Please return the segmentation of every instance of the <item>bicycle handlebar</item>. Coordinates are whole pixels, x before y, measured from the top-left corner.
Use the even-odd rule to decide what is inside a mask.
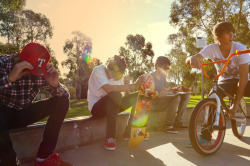
[[[220,77],[224,72],[231,58],[236,55],[239,56],[241,54],[250,53],[250,49],[246,50],[238,51],[236,49],[236,52],[231,54],[226,60],[222,60],[208,63],[203,64],[201,60],[200,62],[202,66],[202,70],[205,77],[209,79],[212,79]],[[213,76],[213,78],[210,78],[210,76],[208,76],[205,70],[205,67],[204,66],[210,65],[218,63],[222,63],[225,62],[225,64],[221,72],[217,75]],[[187,65],[189,65],[188,63]]]

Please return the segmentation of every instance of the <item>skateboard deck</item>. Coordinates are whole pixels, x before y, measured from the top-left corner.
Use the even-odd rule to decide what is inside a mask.
[[[141,85],[138,93],[137,102],[136,104],[134,118],[132,124],[130,139],[129,144],[130,147],[134,147],[138,145],[143,141],[145,135],[146,136],[150,136],[144,131],[146,131],[146,127],[148,119],[150,107],[151,107],[151,102],[157,95],[154,91],[155,86],[153,77],[149,74],[145,74],[143,75],[144,77],[145,83]]]

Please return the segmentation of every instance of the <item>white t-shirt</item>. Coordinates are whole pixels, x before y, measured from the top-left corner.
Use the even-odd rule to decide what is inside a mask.
[[[108,79],[108,78],[105,71],[105,67],[104,65],[100,65],[100,66],[95,67],[92,72],[89,80],[88,87],[88,93],[87,98],[89,105],[88,104],[88,109],[91,111],[95,103],[103,97],[107,95],[107,93],[101,87],[106,84],[115,85],[124,85],[124,78],[123,78],[120,80],[116,81],[113,79]]]
[[[224,72],[219,78],[219,82],[224,80],[236,78],[238,79],[239,77],[239,65],[242,64],[250,63],[250,54],[241,54],[238,56],[233,56],[230,60]],[[210,45],[209,45],[202,50],[201,50],[200,54],[206,59],[212,59],[210,60],[215,61],[224,60],[228,58],[224,58],[221,52],[219,47],[219,43],[215,43]],[[231,48],[230,53],[229,55],[236,52],[236,50],[240,51],[242,50],[246,50],[247,48],[246,46],[240,43],[236,42],[233,41],[232,44]],[[218,75],[222,70],[223,68],[225,63],[216,63],[215,65]]]

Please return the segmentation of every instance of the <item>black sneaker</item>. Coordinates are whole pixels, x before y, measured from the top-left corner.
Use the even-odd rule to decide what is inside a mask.
[[[165,128],[165,132],[171,133],[174,134],[178,134],[178,131],[176,130],[177,129],[172,126],[168,126]]]
[[[178,123],[173,125],[175,126],[173,127],[180,128],[188,128],[188,126],[187,126],[183,123]]]

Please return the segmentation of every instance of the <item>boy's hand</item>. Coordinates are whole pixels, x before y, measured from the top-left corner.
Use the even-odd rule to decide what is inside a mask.
[[[124,84],[129,84],[130,82],[130,77],[128,76],[124,76]]]
[[[198,69],[202,68],[201,62],[199,60],[196,56],[192,56],[190,59],[190,64],[192,68],[197,68]]]
[[[141,84],[143,84],[145,82],[144,77],[142,74],[141,76],[139,76],[137,80],[136,80],[134,84],[135,84],[135,89],[139,88]]]
[[[56,88],[57,86],[58,88],[59,82],[59,74],[52,64],[49,64],[47,67],[47,72],[51,74],[47,77],[45,77],[45,78],[49,85],[51,85],[51,86]]]
[[[32,70],[33,68],[33,67],[29,62],[25,61],[22,62],[18,63],[17,63],[9,74],[9,79],[12,83],[19,79],[23,76],[27,74],[29,74],[28,70]]]

